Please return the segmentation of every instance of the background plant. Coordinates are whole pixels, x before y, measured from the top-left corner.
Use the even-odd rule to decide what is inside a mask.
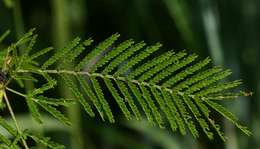
[[[207,51],[208,45],[212,45],[210,49],[217,49],[216,44],[211,43],[220,43],[222,51],[222,62],[217,62],[216,58],[219,58],[219,54],[215,55],[213,50],[212,57],[215,62],[227,65],[235,72],[233,76],[236,78],[242,78],[235,75],[243,74],[242,77],[246,85],[252,87],[254,91],[258,91],[254,88],[257,78],[254,77],[257,71],[251,71],[251,68],[256,67],[257,53],[257,41],[255,37],[257,32],[257,11],[250,11],[258,9],[246,9],[259,6],[254,2],[237,2],[234,5],[232,2],[222,3],[218,2],[209,4],[202,1],[191,2],[187,1],[181,4],[179,3],[163,5],[164,3],[157,1],[128,1],[124,3],[117,2],[105,3],[101,1],[91,2],[86,2],[86,7],[80,0],[71,5],[64,1],[59,1],[64,5],[59,8],[51,7],[53,11],[50,11],[49,4],[40,2],[27,4],[22,2],[23,21],[25,22],[25,28],[30,28],[38,25],[38,31],[42,37],[37,47],[43,47],[50,45],[51,27],[48,23],[58,23],[63,24],[64,18],[62,14],[66,17],[67,22],[73,21],[62,28],[69,34],[69,39],[74,35],[86,35],[86,31],[97,39],[96,41],[100,41],[113,33],[118,31],[124,35],[123,40],[132,37],[137,40],[156,41],[161,41],[165,47],[160,50],[173,48],[178,49],[186,48],[195,51],[195,49],[201,49],[195,52],[202,56],[210,54]],[[105,137],[107,133],[122,137],[130,135],[124,132],[126,125],[120,125],[122,129],[111,129],[116,125],[112,125],[108,130],[104,128],[101,135],[91,127],[92,120],[87,120],[88,125],[84,125],[84,130],[88,132],[84,136],[99,136],[99,142],[106,144],[123,146],[130,143],[120,143],[126,141],[131,141],[131,144],[140,145],[139,140],[133,139],[128,138],[120,141],[114,141]],[[257,126],[257,119],[253,118],[256,113],[254,109],[258,108],[249,108],[253,114],[247,114],[245,106],[247,102],[252,102],[254,107],[257,106],[256,95],[252,100],[240,100],[230,107],[234,111],[244,120],[248,120],[252,117],[253,130],[257,134],[253,126]],[[196,36],[195,44],[183,42],[185,37],[178,34],[186,31],[181,29],[178,30],[174,29],[175,23],[181,23],[182,18],[186,18],[193,28],[190,29]],[[234,137],[225,144],[227,147],[238,148],[247,148],[247,144],[257,147],[257,136],[250,138],[250,143],[246,141],[248,138],[242,137],[239,132],[238,137]],[[1,4],[1,17],[5,22],[1,28],[3,32],[12,26],[12,9],[8,9]],[[166,144],[156,143],[155,139],[149,137],[148,132],[131,126],[126,126],[133,131],[142,133],[146,141],[140,144],[165,146],[168,142],[162,141]],[[192,140],[186,139],[185,144],[188,147],[187,143],[192,145],[193,147],[197,145],[201,148],[208,143],[203,143],[203,139],[195,143]],[[227,135],[232,136],[236,136],[236,131],[229,126],[225,124]],[[61,17],[62,19],[53,18],[48,17],[40,20],[49,20],[44,23],[34,18],[43,18],[51,13],[56,13],[55,17]],[[84,11],[77,11],[77,15],[70,13],[76,11],[64,11],[64,9],[68,10],[75,7],[84,9],[76,9]],[[174,23],[167,12],[171,9],[181,13],[173,13]],[[215,33],[210,30],[212,23],[205,23],[213,21],[220,26],[215,26]],[[215,145],[213,141],[209,146],[223,147],[220,142]],[[202,23],[201,14],[207,14],[208,10],[212,10],[210,15],[204,15]],[[123,13],[130,15],[119,16],[116,14],[123,14],[121,10],[130,10]],[[97,146],[89,138],[89,145]],[[181,141],[177,141],[176,146],[183,146]],[[57,29],[53,29],[56,35],[60,35]],[[63,40],[65,36],[55,37],[57,39]],[[181,14],[187,14],[186,17],[180,18]],[[246,55],[250,55],[250,61],[246,59]],[[243,21],[247,23],[237,23],[237,20]],[[216,37],[220,39],[220,42],[214,41]],[[171,139],[177,140],[176,134]],[[55,40],[54,45],[57,46],[56,43],[62,43]],[[247,68],[246,74],[241,70]],[[140,18],[140,22],[136,22],[136,18]],[[155,8],[160,11],[153,13]],[[18,105],[15,109],[20,112]],[[244,108],[237,108],[242,104]],[[147,27],[147,22],[152,25]],[[86,29],[83,24],[88,24]],[[206,7],[205,11],[199,11]],[[69,15],[61,12],[69,12]],[[158,26],[164,26],[164,28],[158,28]],[[101,125],[101,128],[109,125]],[[101,10],[92,9],[97,7]],[[204,38],[205,33],[207,34],[207,38]],[[100,13],[102,9],[105,13]],[[250,26],[250,30],[248,30],[247,26]],[[253,75],[250,77],[245,77],[248,75]],[[87,12],[85,8],[89,8]],[[61,25],[57,28],[61,29]],[[187,12],[182,13],[182,10]],[[229,15],[232,15],[231,20]],[[246,65],[248,67],[241,67]],[[62,126],[55,129],[62,128]],[[15,38],[14,35],[10,36]],[[107,18],[110,18],[108,22]],[[86,117],[83,122],[86,121]]]

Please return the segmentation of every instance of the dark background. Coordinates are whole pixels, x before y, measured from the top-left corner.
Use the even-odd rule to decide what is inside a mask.
[[[57,49],[62,47],[69,41],[77,36],[84,38],[93,37],[97,43],[117,32],[121,34],[121,41],[132,38],[138,41],[144,40],[149,44],[154,44],[158,41],[164,45],[161,50],[175,49],[176,51],[185,49],[189,52],[194,52],[198,54],[203,58],[210,56],[213,60],[215,65],[221,65],[226,68],[230,68],[234,73],[230,79],[242,79],[244,83],[241,89],[254,91],[253,97],[240,98],[235,101],[229,101],[224,103],[228,108],[238,116],[240,120],[246,124],[253,132],[253,136],[247,137],[240,131],[229,123],[223,121],[223,125],[225,132],[229,139],[226,143],[221,142],[218,137],[215,141],[210,142],[202,136],[199,140],[194,140],[190,135],[182,136],[177,133],[172,133],[169,129],[161,130],[147,126],[144,122],[139,122],[125,121],[118,116],[118,122],[112,125],[101,121],[100,119],[92,119],[82,113],[80,117],[80,110],[70,109],[78,115],[74,128],[71,132],[67,127],[47,121],[43,127],[37,127],[33,124],[30,124],[30,118],[25,111],[18,109],[24,109],[23,104],[16,106],[16,111],[21,115],[22,123],[29,124],[24,127],[35,127],[36,132],[41,132],[54,138],[54,140],[76,149],[85,148],[95,149],[104,148],[108,148],[151,149],[155,148],[184,149],[197,148],[201,149],[214,148],[241,149],[255,149],[260,148],[260,132],[259,128],[260,124],[259,111],[260,104],[259,100],[260,82],[259,72],[260,24],[260,1],[256,0],[140,0],[37,0],[0,0],[0,34],[9,29],[13,32],[6,42],[7,44],[16,41],[20,36],[31,28],[36,28],[39,35],[37,48],[41,48],[53,45]]]

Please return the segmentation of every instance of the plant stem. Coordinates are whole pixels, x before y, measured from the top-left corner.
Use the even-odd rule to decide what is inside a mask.
[[[15,0],[14,3],[13,14],[15,27],[17,39],[18,39],[23,35],[24,31],[24,23],[22,17],[22,13],[20,5],[20,0]]]
[[[191,17],[191,12],[187,6],[187,1],[177,0],[164,0],[164,1],[166,5],[165,5],[168,9],[171,16],[175,21],[176,22],[176,26],[181,35],[182,39],[185,41],[186,45],[190,46],[197,49],[200,47],[197,40],[196,36],[194,35],[194,31],[192,30]]]
[[[68,10],[66,9],[69,5],[68,4],[69,1],[65,0],[52,0],[53,18],[53,36],[54,44],[56,48],[60,49],[69,41],[70,35],[70,19],[69,14],[67,14]],[[84,144],[82,132],[81,127],[81,121],[80,108],[78,104],[77,104],[70,106],[67,110],[68,115],[72,123],[71,129],[70,132],[70,140],[71,148],[79,149],[83,149],[84,148]],[[72,94],[63,84],[59,89],[62,96],[66,97],[70,97],[73,95]]]
[[[5,90],[3,94],[4,94],[4,99],[7,105],[9,111],[14,122],[17,129],[18,133],[22,136],[22,132],[19,126],[14,113],[12,108],[10,104],[7,96]],[[22,138],[21,136],[22,142],[23,144],[26,149],[30,149],[29,148],[26,142],[23,137]]]
[[[15,94],[20,95],[18,96],[26,97],[26,95],[16,91],[17,90],[14,90],[10,88],[6,87],[6,91],[7,90],[14,93]]]
[[[68,22],[69,17],[66,13],[66,6],[67,0],[52,0],[53,18],[53,36],[54,44],[56,48],[62,48],[69,40],[69,34],[70,36],[69,29],[69,20]]]
[[[21,70],[23,69],[16,71],[19,73],[42,73],[55,74],[59,75],[61,74],[80,75],[86,75],[90,77],[94,77],[105,78],[114,80],[118,80],[126,82],[130,82],[139,85],[144,85],[144,86],[156,88],[160,90],[165,90],[171,93],[175,92],[173,89],[161,86],[156,84],[152,84],[148,82],[144,82],[137,80],[133,79],[129,80],[127,77],[123,77],[111,75],[107,75],[99,73],[92,73],[85,71],[81,71],[63,70]],[[247,93],[248,92],[244,92],[240,91],[242,92],[236,94],[230,95],[224,95],[209,97],[200,97],[202,101],[203,100],[209,100],[207,99],[218,100],[225,99],[236,98],[242,96],[251,96],[252,94],[251,92]],[[178,91],[177,94],[183,96],[185,93],[186,92]],[[188,94],[189,97],[195,99],[195,95],[193,94]]]

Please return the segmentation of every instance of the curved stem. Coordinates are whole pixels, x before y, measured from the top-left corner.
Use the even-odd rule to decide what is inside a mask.
[[[7,105],[9,111],[14,122],[17,129],[18,133],[22,136],[22,132],[19,126],[14,113],[9,101],[5,91],[4,90],[3,96],[4,94],[4,99]],[[22,142],[25,148],[28,149],[29,149],[29,148],[26,142],[23,137],[21,137]]]

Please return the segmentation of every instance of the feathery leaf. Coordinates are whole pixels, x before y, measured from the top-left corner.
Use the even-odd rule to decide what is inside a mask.
[[[230,121],[247,135],[252,134],[247,128],[238,123],[238,119],[229,111],[215,101],[242,96],[247,96],[252,93],[238,92],[226,92],[241,84],[240,80],[230,82],[220,81],[231,74],[231,70],[224,70],[220,67],[209,67],[210,60],[209,58],[199,61],[196,54],[188,54],[184,51],[178,52],[169,51],[157,56],[156,52],[162,46],[159,43],[146,47],[144,42],[135,43],[133,40],[127,40],[122,42],[118,45],[113,44],[117,41],[119,34],[115,34],[106,39],[89,52],[84,50],[94,41],[90,38],[82,42],[77,37],[68,44],[68,45],[54,53],[49,53],[53,48],[47,48],[34,53],[33,48],[37,37],[32,30],[26,34],[17,42],[6,48],[0,55],[3,72],[8,75],[7,83],[3,85],[9,91],[25,98],[31,114],[39,122],[41,122],[38,106],[40,106],[64,124],[70,124],[68,118],[59,110],[59,106],[63,106],[67,107],[76,102],[80,103],[88,115],[92,117],[96,116],[92,108],[96,109],[97,113],[103,120],[108,119],[109,122],[114,123],[115,119],[111,108],[109,104],[114,99],[124,116],[129,120],[135,117],[137,120],[141,120],[143,115],[147,118],[148,122],[153,126],[157,125],[163,129],[168,123],[173,131],[179,130],[181,134],[186,134],[186,126],[195,138],[199,137],[198,126],[206,134],[209,139],[213,139],[214,134],[213,131],[224,141],[226,140],[224,134],[220,129],[220,125],[216,123],[213,119],[209,109],[213,109],[218,113]],[[0,117],[0,125],[16,138],[12,141],[8,141],[0,135],[0,140],[6,144],[13,144],[14,148],[16,143],[22,138],[31,137],[35,142],[39,142],[50,148],[59,148],[47,138],[39,138],[33,137],[28,134],[22,134],[8,125],[5,120]],[[6,87],[11,82],[14,80],[20,83],[24,80],[34,81],[37,83],[41,83],[40,79],[35,76],[40,76],[46,79],[47,83],[25,94],[19,92]],[[50,98],[44,95],[46,91],[56,87],[57,84],[63,84],[58,82],[57,76],[61,77],[63,82],[73,94],[76,99]],[[37,58],[47,53],[51,56],[42,64],[38,63]],[[0,36],[1,41],[6,35]],[[23,49],[27,51],[17,51]],[[53,65],[59,62],[61,62],[57,65]],[[106,94],[113,95],[110,97]],[[82,56],[87,52],[86,56]],[[51,65],[52,69],[48,69]]]

